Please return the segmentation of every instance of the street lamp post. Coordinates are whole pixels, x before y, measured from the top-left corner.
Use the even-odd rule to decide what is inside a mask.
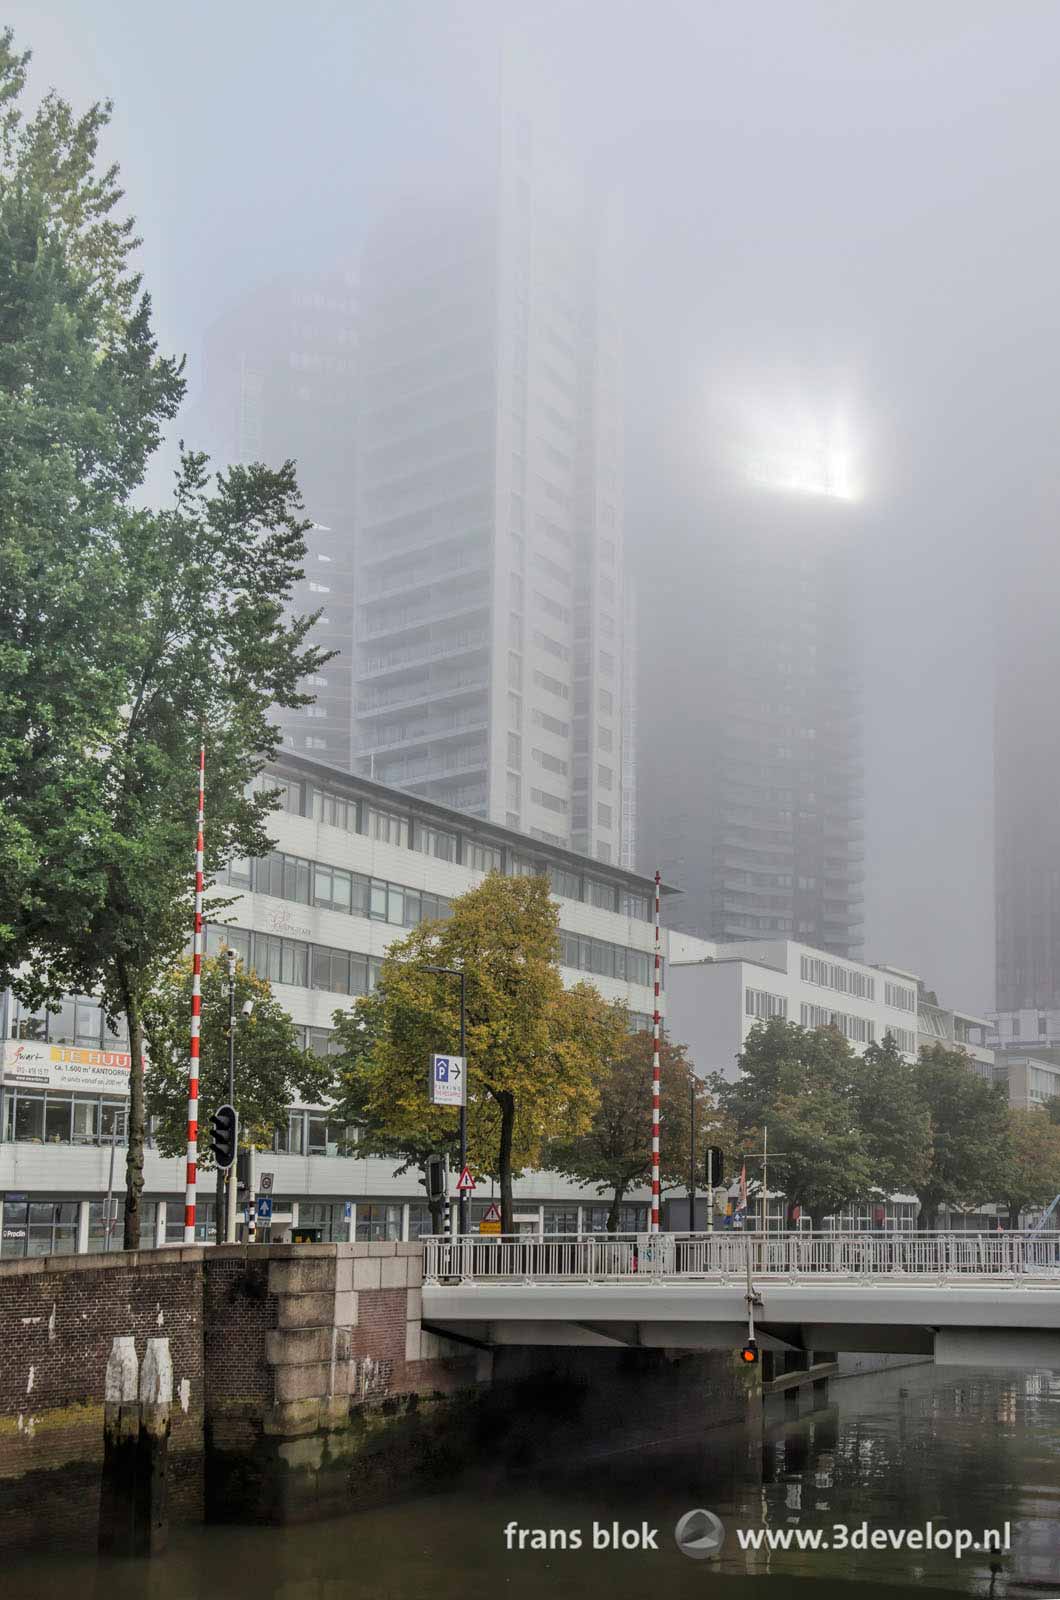
[[[695,1073],[690,1069],[689,1074],[690,1104],[689,1186],[689,1232],[695,1233],[696,1173],[695,1112],[696,1108],[695,1097]]]
[[[464,1098],[459,1110],[459,1123],[458,1128],[460,1173],[462,1174],[467,1162],[467,1119],[466,1096],[467,1077],[466,1056],[466,979],[464,969],[455,969],[436,966],[424,966],[421,970],[435,974],[458,977],[460,982],[460,1024],[459,1053],[464,1065]],[[468,1233],[468,1202],[466,1192],[461,1188],[458,1201],[459,1231],[461,1235]]]

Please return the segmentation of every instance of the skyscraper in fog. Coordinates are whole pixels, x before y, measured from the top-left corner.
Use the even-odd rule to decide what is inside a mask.
[[[623,685],[623,523],[621,464],[621,349],[616,303],[618,232],[615,212],[594,195],[565,151],[550,147],[526,117],[504,113],[498,157],[475,194],[462,201],[409,202],[379,227],[365,252],[362,271],[353,747],[355,771],[615,863],[622,859]]]
[[[652,582],[651,648],[642,636],[638,808],[640,866],[683,886],[667,910],[671,925],[723,941],[788,937],[849,957],[860,951],[863,870],[862,777],[860,754],[860,676],[854,631],[851,542],[847,507],[825,495],[783,495],[751,487],[713,510],[704,524],[669,535],[656,552]]]
[[[310,640],[324,649],[339,651],[304,688],[316,696],[313,705],[277,713],[287,748],[348,770],[350,759],[350,705],[352,689],[353,452],[356,301],[352,274],[286,276],[256,288],[210,329],[205,339],[200,423],[217,465],[263,461],[273,467],[292,457],[312,530],[308,535],[304,580],[296,586],[292,604],[296,614],[323,612]]]
[[[1060,717],[1057,706],[1060,677],[1060,599],[1055,538],[1051,530],[1038,547],[1010,551],[1008,587],[1000,590],[995,723],[996,933],[997,1010],[1002,1013],[1037,1012],[1039,1016],[1002,1020],[1002,1043],[1013,1037],[1060,1044],[1060,842]]]

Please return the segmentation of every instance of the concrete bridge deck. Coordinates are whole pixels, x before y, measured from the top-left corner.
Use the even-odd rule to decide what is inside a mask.
[[[480,1345],[583,1345],[715,1349],[739,1347],[747,1333],[748,1285],[753,1296],[756,1335],[763,1350],[807,1352],[813,1350],[922,1354],[953,1364],[1060,1367],[1060,1239],[1055,1234],[1034,1241],[1006,1235],[729,1235],[717,1236],[429,1241],[425,1249],[423,1323],[438,1333]]]

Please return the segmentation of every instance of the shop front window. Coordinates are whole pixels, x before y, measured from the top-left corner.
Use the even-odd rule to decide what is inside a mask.
[[[93,1253],[105,1253],[109,1251],[119,1251],[123,1248],[124,1228],[124,1201],[115,1194],[110,1200],[92,1201],[89,1206],[88,1252]],[[141,1199],[139,1249],[154,1249],[157,1236],[158,1201]],[[183,1220],[183,1207],[173,1202],[170,1208],[175,1212],[179,1210],[182,1236]]]
[[[578,1234],[578,1206],[569,1207],[546,1205],[544,1211],[544,1231],[547,1234],[557,1235]]]
[[[309,1202],[299,1202],[296,1234],[313,1234],[313,1242],[345,1242],[348,1235],[348,1224],[345,1214],[345,1203]]]
[[[401,1204],[362,1204],[358,1203],[356,1211],[356,1239],[363,1242],[399,1240],[401,1236]]]
[[[28,1235],[25,1254],[32,1257],[48,1255],[53,1253],[72,1254],[77,1250],[78,1202],[41,1201],[28,1203]],[[5,1223],[7,1209],[5,1204]]]
[[[431,1213],[429,1208],[426,1204],[414,1203],[409,1206],[409,1240],[416,1240],[431,1236],[433,1231]]]

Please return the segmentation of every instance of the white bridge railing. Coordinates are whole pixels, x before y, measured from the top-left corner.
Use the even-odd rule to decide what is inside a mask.
[[[947,1282],[973,1279],[1026,1281],[1031,1278],[1060,1281],[1060,1232],[1029,1237],[1002,1233],[897,1233],[778,1232],[769,1234],[721,1231],[713,1234],[618,1234],[430,1238],[425,1240],[424,1277],[426,1283],[454,1282],[586,1283],[699,1281],[722,1284],[745,1282],[749,1270],[753,1280],[819,1281],[823,1278],[853,1283],[913,1279]]]

